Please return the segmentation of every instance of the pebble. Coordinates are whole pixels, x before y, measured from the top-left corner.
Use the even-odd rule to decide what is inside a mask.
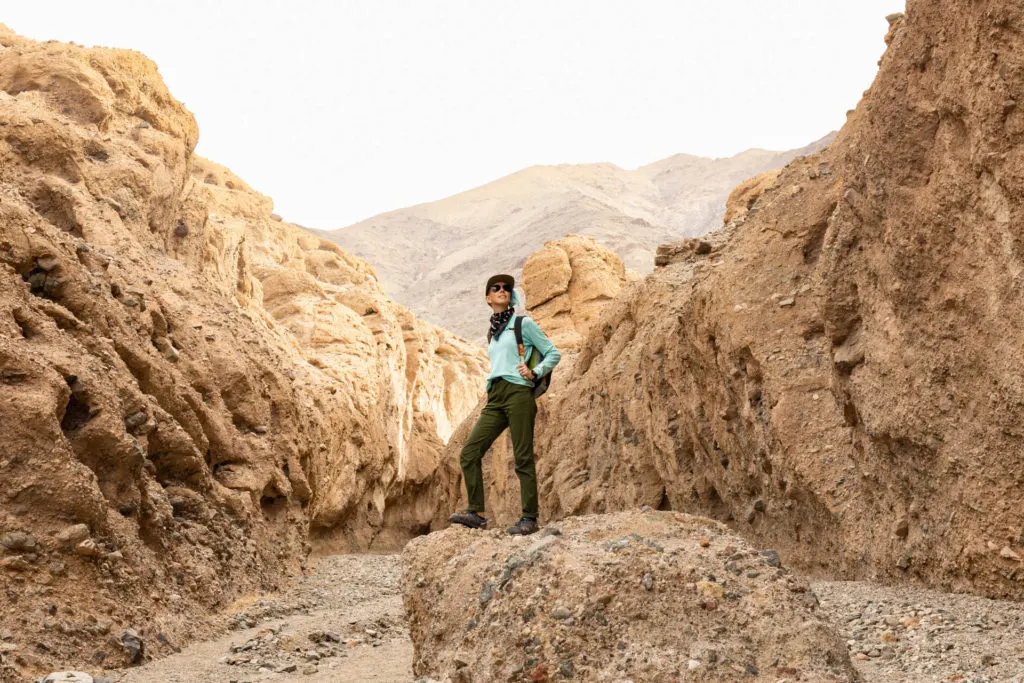
[[[779,553],[774,550],[769,549],[760,551],[760,555],[766,564],[771,567],[777,568],[781,567],[781,559]]]
[[[565,606],[559,605],[554,608],[551,613],[551,618],[558,620],[563,620],[567,619],[572,616],[572,612]]]
[[[99,557],[106,554],[93,539],[88,538],[75,545],[75,554],[86,557]]]
[[[16,571],[27,571],[31,569],[31,566],[27,560],[21,555],[15,555],[0,559],[0,568]]]
[[[123,646],[128,652],[132,664],[137,664],[141,662],[144,655],[145,646],[142,640],[138,633],[132,629],[126,629],[121,633],[120,641]]]
[[[1000,551],[999,555],[1003,558],[1018,561],[1021,559],[1019,554],[1014,551],[1010,548],[1005,545]]]
[[[94,678],[88,673],[76,671],[65,671],[61,672],[54,672],[41,679],[41,683],[94,683]]]
[[[487,605],[493,597],[495,592],[495,588],[494,584],[488,581],[483,586],[480,593],[479,600],[481,606]]]
[[[38,545],[35,537],[29,534],[18,532],[6,534],[0,538],[0,545],[13,552],[35,553],[38,549]]]

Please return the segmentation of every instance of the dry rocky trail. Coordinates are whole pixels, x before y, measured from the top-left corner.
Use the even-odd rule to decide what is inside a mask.
[[[134,668],[97,673],[94,682],[152,683],[302,681],[406,683],[417,679],[412,672],[414,652],[402,603],[401,556],[362,554],[322,557],[311,562],[310,576],[296,579],[286,591],[238,606],[224,617],[222,635],[185,647],[181,652]],[[1024,604],[918,589],[879,586],[868,582],[812,581],[800,600],[814,604],[812,614],[837,632],[858,674],[867,682],[1024,681]],[[534,561],[547,549],[535,547],[565,534],[565,525],[551,525],[536,538],[512,538],[497,532],[450,531],[440,535],[440,543],[482,542],[489,551]],[[733,670],[716,668],[708,644],[677,653],[668,664],[672,680],[728,680]],[[600,552],[616,560],[625,552],[656,553],[649,538],[632,531],[621,538],[611,537]],[[580,660],[561,656],[546,666],[550,680],[657,680],[648,673],[595,677],[566,675],[565,661],[581,668]],[[530,658],[536,646],[531,639],[509,631],[505,646],[512,668],[532,662],[531,676],[542,664]],[[635,608],[650,613],[638,622],[647,627],[661,605],[657,594],[643,585],[648,572],[630,577],[642,599]],[[642,633],[618,636],[610,651],[621,652],[624,667],[642,651],[637,642]],[[764,680],[821,680],[803,670],[781,664],[767,669]],[[471,592],[476,602],[492,587],[491,600],[504,600],[503,589],[484,581]],[[452,680],[517,680],[521,678],[492,678],[454,667]],[[779,571],[771,553],[758,553],[765,571]],[[465,622],[473,621],[472,610],[461,612],[448,605],[441,608]],[[656,588],[685,595],[689,589],[685,583]],[[542,566],[540,582],[565,575]],[[556,632],[571,633],[573,615],[564,618]],[[744,668],[739,680],[758,680],[760,675]],[[765,610],[771,620],[781,606],[771,602]],[[581,583],[587,587],[597,583],[597,576],[586,575]],[[599,528],[605,521],[591,518],[584,525]],[[534,619],[545,618],[534,606]],[[544,680],[542,675],[521,680]],[[720,649],[714,660],[724,659]],[[723,566],[730,560],[718,557]]]

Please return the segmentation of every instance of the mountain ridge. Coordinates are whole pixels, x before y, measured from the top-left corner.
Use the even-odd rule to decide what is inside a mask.
[[[641,273],[652,271],[654,252],[659,244],[704,233],[721,225],[727,196],[739,182],[826,146],[835,137],[833,133],[797,150],[781,151],[752,148],[729,157],[713,158],[681,153],[629,170],[610,162],[529,166],[486,183],[441,199],[387,212],[339,230],[317,233],[373,263],[387,293],[421,317],[479,343],[484,339],[478,320],[487,311],[480,306],[476,284],[494,272],[510,272],[518,278],[527,257],[545,243],[572,233],[594,238],[618,253],[628,268]]]

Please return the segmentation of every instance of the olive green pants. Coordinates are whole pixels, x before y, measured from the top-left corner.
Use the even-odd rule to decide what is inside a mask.
[[[467,492],[469,511],[484,512],[484,487],[481,463],[485,453],[506,428],[510,428],[516,473],[520,484],[523,517],[537,518],[538,514],[537,480],[533,447],[533,436],[534,422],[537,409],[532,388],[497,379],[493,382],[488,394],[487,402],[462,450],[460,461]]]

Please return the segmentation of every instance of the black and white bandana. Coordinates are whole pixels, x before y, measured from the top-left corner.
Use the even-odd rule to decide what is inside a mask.
[[[514,312],[514,308],[510,305],[506,310],[499,313],[492,314],[490,318],[490,326],[488,334],[488,343],[493,339],[496,340],[505,329]]]

